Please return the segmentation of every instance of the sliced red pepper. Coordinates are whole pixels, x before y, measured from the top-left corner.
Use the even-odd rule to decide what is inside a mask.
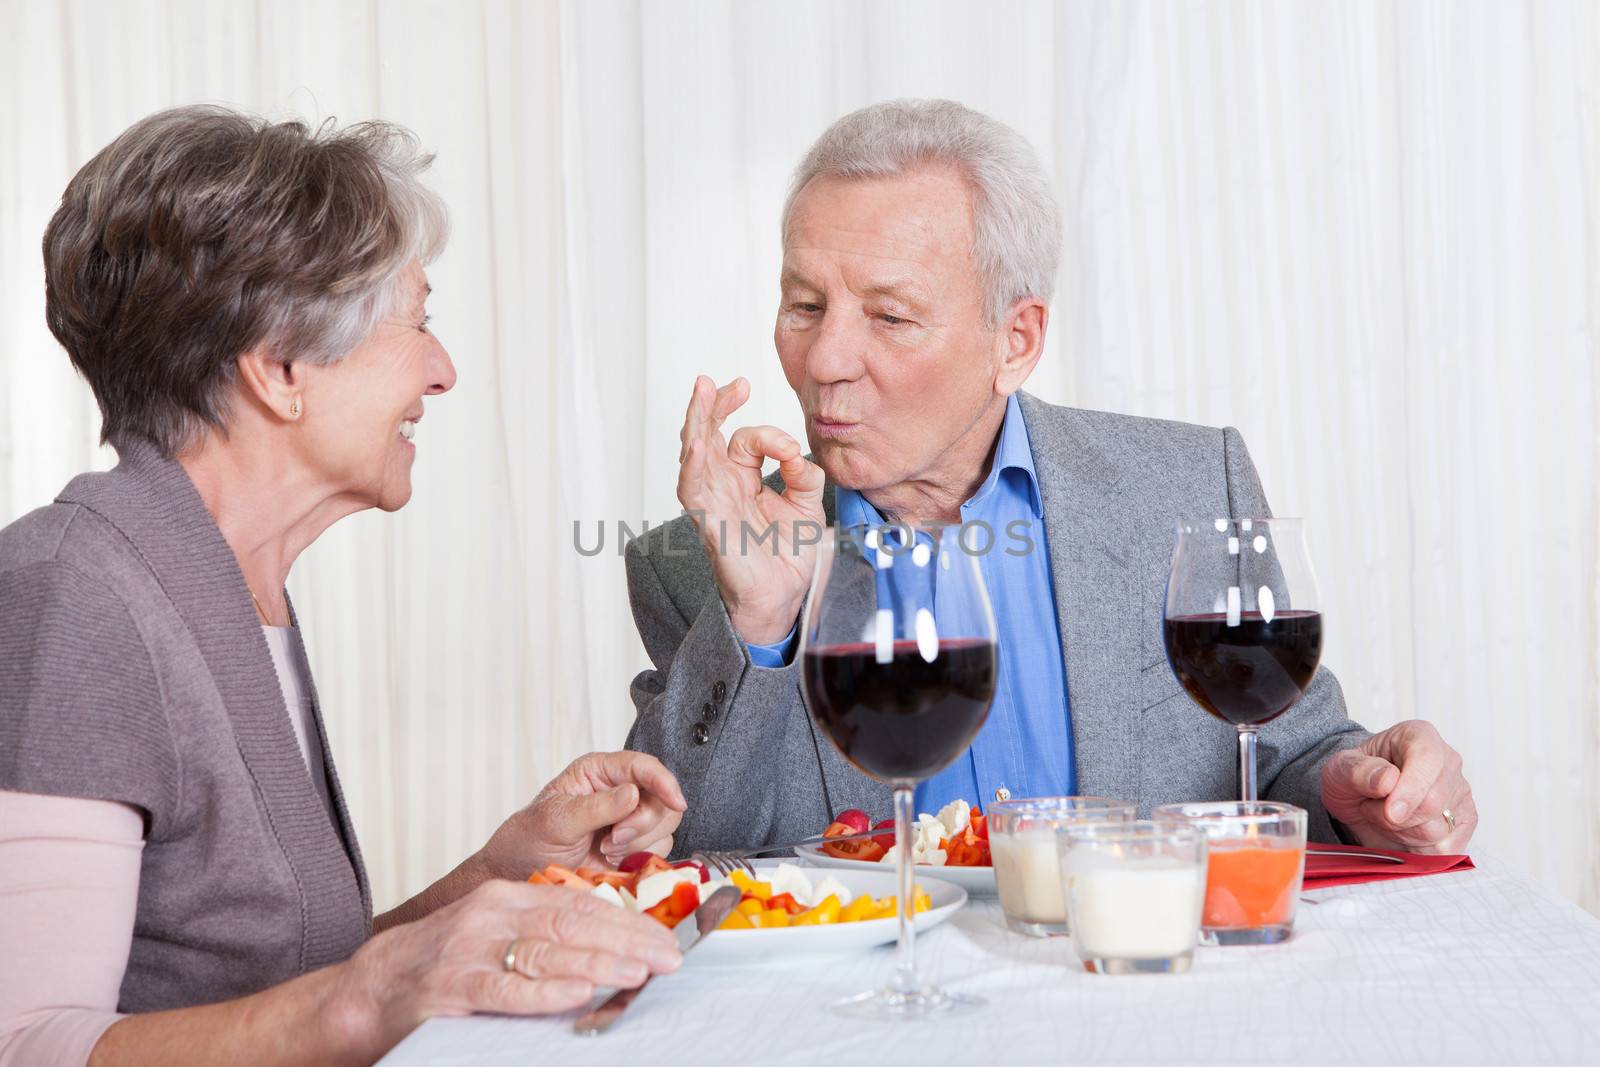
[[[672,894],[645,911],[671,929],[685,918],[693,914],[699,905],[699,891],[696,885],[680,882],[674,886]]]
[[[797,902],[790,893],[785,892],[772,897],[766,903],[766,909],[782,908],[791,915],[796,915],[807,910],[805,906]]]
[[[989,851],[987,842],[982,840],[969,828],[952,841],[948,839],[942,842],[946,855],[946,866],[970,867],[990,865]]]

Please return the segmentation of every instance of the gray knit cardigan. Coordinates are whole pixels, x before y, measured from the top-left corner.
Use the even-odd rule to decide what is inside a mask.
[[[370,891],[331,754],[325,759],[337,825],[320,801],[297,744],[267,645],[237,561],[182,467],[145,443],[122,445],[115,470],[78,476],[55,501],[0,530],[0,789],[124,802],[144,813],[145,836],[133,940],[118,1010],[138,1013],[240,997],[349,956],[371,932]],[[312,687],[316,726],[324,754],[330,751]]]

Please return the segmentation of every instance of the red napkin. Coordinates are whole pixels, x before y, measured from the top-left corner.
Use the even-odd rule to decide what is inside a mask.
[[[1468,855],[1437,855],[1381,850],[1348,845],[1312,843],[1308,843],[1303,887],[1309,890],[1356,883],[1390,880],[1473,869],[1475,865]],[[1328,850],[1391,856],[1404,861],[1400,864],[1336,855],[1318,855]]]

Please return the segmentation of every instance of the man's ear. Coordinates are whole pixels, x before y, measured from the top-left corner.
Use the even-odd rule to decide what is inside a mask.
[[[1030,375],[1042,355],[1048,320],[1048,308],[1044,302],[1036,298],[1022,298],[1014,303],[1007,312],[1000,329],[1001,361],[995,382],[995,392],[1002,397],[1009,397],[1019,389]]]
[[[304,374],[294,363],[280,360],[258,346],[238,356],[237,369],[241,390],[274,417],[287,421],[298,420],[303,410],[302,395],[305,387]]]

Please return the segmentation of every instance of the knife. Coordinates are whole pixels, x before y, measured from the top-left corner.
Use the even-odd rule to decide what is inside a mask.
[[[700,905],[692,916],[693,922],[681,920],[674,930],[681,953],[686,953],[711,932],[715,930],[740,901],[743,892],[736,886],[722,886]],[[595,1036],[605,1032],[650,982],[649,977],[636,988],[618,990],[597,1008],[580,1018],[575,1025],[575,1033],[584,1036]]]
[[[1403,865],[1406,861],[1402,858],[1375,852],[1317,848],[1307,850],[1306,855],[1307,860],[1321,856],[1334,857],[1341,857]]]

